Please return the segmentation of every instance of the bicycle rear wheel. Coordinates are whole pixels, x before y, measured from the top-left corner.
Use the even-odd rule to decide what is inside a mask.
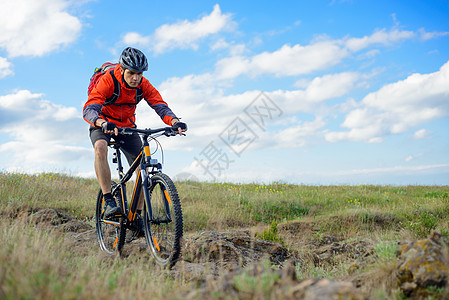
[[[146,241],[150,248],[157,263],[163,266],[171,267],[175,264],[179,257],[181,249],[181,240],[183,233],[183,223],[181,206],[176,188],[171,179],[165,174],[160,173],[151,177],[151,186],[149,187],[150,203],[150,210],[145,204],[143,215],[144,229]]]
[[[120,255],[124,245],[125,241],[126,232],[125,223],[125,217],[120,217],[105,219],[104,216],[105,203],[101,189],[100,189],[97,196],[96,213],[96,225],[97,239],[99,243],[101,249],[109,254],[117,253]],[[119,187],[113,195],[115,200],[120,206],[123,210],[121,198],[121,190]],[[113,182],[112,185],[112,191],[117,184]]]

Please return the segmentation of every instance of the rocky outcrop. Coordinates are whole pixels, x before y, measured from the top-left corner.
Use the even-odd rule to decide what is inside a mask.
[[[57,226],[67,222],[67,221],[71,219],[72,218],[54,209],[46,208],[38,210],[36,212],[32,213],[28,216],[28,221],[36,225],[43,226]]]
[[[39,209],[35,212],[31,212],[27,219],[30,223],[34,224],[39,227],[55,228],[61,231],[66,232],[83,232],[92,229],[92,227],[86,223],[78,220],[72,217],[57,210],[49,208],[45,208],[43,209]]]
[[[351,282],[338,281],[326,279],[309,279],[298,281],[294,265],[285,263],[283,268],[277,269],[273,269],[269,263],[257,262],[245,268],[236,268],[225,273],[218,277],[207,277],[202,282],[200,287],[183,296],[183,298],[190,299],[308,299],[316,300],[335,299],[345,299],[362,300],[366,298],[355,288]]]
[[[204,231],[188,239],[183,252],[183,257],[185,261],[197,263],[218,262],[224,265],[234,266],[232,265],[244,266],[263,259],[268,259],[273,265],[280,265],[288,259],[293,257],[293,253],[279,243],[252,238],[249,232],[237,232],[221,233],[213,231]]]
[[[338,281],[326,279],[306,279],[299,283],[295,286],[290,289],[288,293],[288,299],[304,299],[311,300],[334,299],[357,300],[361,300],[366,299],[353,285],[351,282]]]
[[[449,244],[447,239],[444,238],[439,234],[433,231],[430,236],[426,239],[419,240],[403,244],[400,249],[400,258],[398,266],[398,277],[399,285],[405,295],[412,298],[421,299],[427,298],[433,290],[439,289],[442,290],[447,287],[449,276],[449,253],[448,249]]]
[[[216,295],[223,295],[223,298],[248,299],[351,299],[365,299],[360,292],[351,282],[322,279],[311,279],[299,280],[296,269],[301,268],[302,262],[295,252],[290,251],[281,244],[252,238],[249,232],[234,232],[222,233],[211,231],[205,231],[188,239],[183,255],[184,260],[177,264],[172,271],[172,275],[181,277],[185,280],[195,280],[200,283],[200,287],[183,296],[188,299],[201,299],[216,298]],[[325,250],[326,256],[345,251],[344,243],[335,244],[333,240],[330,248]],[[351,244],[347,249],[353,249]]]
[[[366,261],[368,257],[372,256],[374,252],[372,245],[366,241],[361,240],[345,241],[339,241],[335,238],[330,236],[326,236],[319,244],[313,242],[308,246],[314,254],[314,261],[316,266],[323,265],[331,265],[343,261]]]
[[[181,298],[194,299],[222,298],[254,299],[259,298],[302,299],[368,299],[359,291],[363,289],[363,278],[357,275],[363,269],[376,263],[372,240],[346,240],[330,236],[323,236],[315,240],[301,240],[301,247],[297,247],[297,251],[292,251],[279,243],[257,239],[248,231],[227,232],[205,231],[185,238],[181,259],[169,273],[171,277],[180,278],[185,281],[195,282],[196,288]],[[434,231],[428,238],[409,242],[399,242],[400,247],[397,256],[397,267],[394,262],[390,274],[397,279],[397,285],[394,281],[391,286],[399,289],[400,293],[412,299],[449,299],[449,239]],[[90,255],[91,251],[95,251],[96,237],[95,230],[92,226],[58,210],[46,208],[23,211],[14,215],[39,228],[59,231],[75,252]],[[343,262],[348,266],[348,275],[353,274],[351,281],[341,281],[318,278],[298,278],[298,274],[307,274],[308,268],[324,268]],[[144,238],[125,245],[128,255],[149,255]],[[297,231],[290,230],[292,235]]]

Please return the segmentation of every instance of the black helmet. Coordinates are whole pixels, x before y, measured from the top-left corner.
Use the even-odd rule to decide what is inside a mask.
[[[119,63],[121,64],[124,69],[129,69],[136,72],[140,72],[147,71],[148,69],[148,63],[146,58],[144,54],[139,50],[131,47],[126,47],[123,51],[120,57]]]

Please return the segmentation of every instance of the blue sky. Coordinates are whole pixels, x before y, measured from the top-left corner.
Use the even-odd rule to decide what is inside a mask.
[[[145,52],[149,60],[149,71],[144,74],[160,92],[173,111],[190,126],[187,136],[160,140],[165,151],[164,171],[172,176],[193,176],[199,180],[267,183],[275,181],[323,185],[336,184],[448,185],[449,176],[449,1],[362,1],[352,0],[302,1],[131,1],[18,0],[0,2],[0,107],[0,170],[15,172],[64,172],[81,176],[93,176],[93,153],[87,131],[88,125],[82,118],[82,107],[87,98],[87,87],[94,68],[107,61],[116,62],[124,46],[134,46]],[[138,127],[157,127],[165,125],[147,105],[141,104],[137,112]]]

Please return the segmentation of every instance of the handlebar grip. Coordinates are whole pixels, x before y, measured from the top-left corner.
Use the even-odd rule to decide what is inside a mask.
[[[130,135],[133,133],[127,130],[129,128],[123,127],[119,127],[118,130],[119,136],[120,134],[123,135]]]

